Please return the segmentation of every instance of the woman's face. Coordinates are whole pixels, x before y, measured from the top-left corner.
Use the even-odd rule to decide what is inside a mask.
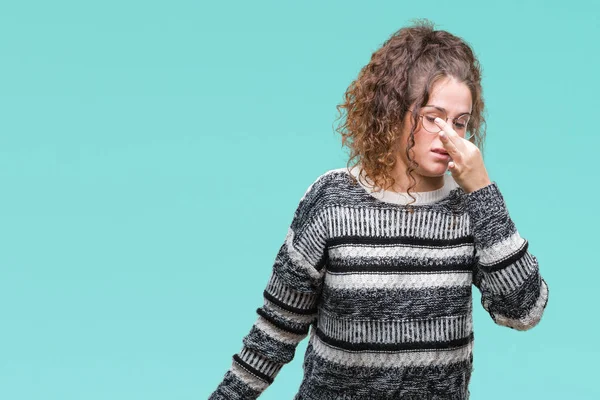
[[[414,134],[415,145],[411,150],[411,156],[420,166],[413,172],[426,178],[443,176],[448,167],[449,158],[441,156],[432,150],[437,149],[445,150],[439,135],[428,131],[423,128],[422,118],[419,118],[417,128]],[[433,86],[427,105],[445,109],[448,124],[453,125],[452,118],[456,118],[465,113],[472,113],[472,100],[471,93],[468,87],[452,78],[444,78],[437,81]],[[411,113],[407,112],[404,119],[399,159],[407,169],[409,165],[405,151],[412,122]],[[455,129],[460,136],[464,137],[466,130],[461,132]]]

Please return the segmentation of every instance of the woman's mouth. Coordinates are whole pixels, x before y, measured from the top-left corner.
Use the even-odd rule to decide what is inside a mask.
[[[450,156],[446,153],[442,153],[434,151],[432,151],[432,152],[437,159],[449,161],[450,160]]]

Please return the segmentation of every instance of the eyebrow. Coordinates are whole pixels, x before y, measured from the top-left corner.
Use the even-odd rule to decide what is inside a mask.
[[[431,104],[427,104],[426,106],[434,107],[438,109],[447,113],[447,110],[445,108],[441,107]],[[472,115],[468,112],[462,112],[456,117],[459,117],[463,115]]]

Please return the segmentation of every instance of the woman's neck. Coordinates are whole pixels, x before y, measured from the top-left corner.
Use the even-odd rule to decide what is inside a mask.
[[[411,192],[427,192],[437,190],[444,186],[444,175],[436,176],[424,176],[413,171],[412,174],[416,181],[416,186],[411,188]],[[392,176],[395,180],[394,185],[386,190],[402,193],[406,193],[408,189],[413,183],[411,179],[406,174],[406,168],[403,164],[398,163],[392,172]]]

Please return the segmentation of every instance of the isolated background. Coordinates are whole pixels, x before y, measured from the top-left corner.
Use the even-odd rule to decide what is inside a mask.
[[[527,239],[551,290],[544,320],[532,331],[520,332],[495,325],[480,304],[480,293],[475,289],[475,367],[471,387],[472,399],[597,399],[600,395],[597,379],[598,296],[597,189],[599,61],[597,39],[600,35],[598,1],[413,2],[397,1],[222,1],[90,1],[2,1],[0,12],[0,398],[13,400],[204,399],[216,388],[254,322],[273,263],[300,197],[318,174],[345,166],[346,155],[333,128],[343,93],[373,53],[396,29],[422,16],[471,42],[483,65],[485,97],[489,113],[485,165],[503,193],[519,232]],[[290,400],[299,387],[307,338],[260,399]]]

